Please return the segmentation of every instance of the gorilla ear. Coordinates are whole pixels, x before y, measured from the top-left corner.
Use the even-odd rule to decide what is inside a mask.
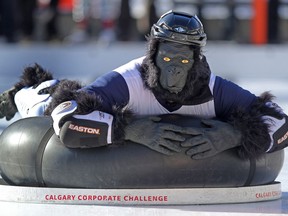
[[[160,38],[154,38],[150,36],[148,37],[147,38],[147,49],[146,56],[153,56],[153,57],[155,56],[158,49],[159,42],[160,43],[166,41]]]
[[[202,48],[200,47],[191,45],[190,48],[193,53],[194,53],[193,58],[195,60],[202,60],[202,59],[204,55],[202,53]]]

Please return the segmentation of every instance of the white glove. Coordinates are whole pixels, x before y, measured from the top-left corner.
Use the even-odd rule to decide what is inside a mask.
[[[50,95],[51,94],[44,94],[38,93],[43,89],[51,87],[55,85],[60,81],[57,80],[49,80],[42,83],[35,88],[31,87],[25,87],[18,91],[15,95],[14,100],[18,110],[22,118],[30,117],[35,116],[40,116],[44,115],[44,113],[47,107],[51,101],[52,99]]]

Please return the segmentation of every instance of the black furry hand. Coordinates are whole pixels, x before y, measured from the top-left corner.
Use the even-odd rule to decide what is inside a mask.
[[[182,128],[171,124],[164,123],[160,123],[161,117],[153,117],[137,119],[130,123],[125,129],[125,139],[144,145],[154,150],[163,154],[170,155],[174,152],[180,152],[181,150],[180,143],[186,139],[177,132],[182,131]]]
[[[12,88],[8,90],[3,92],[4,93],[0,94],[0,118],[6,117],[7,122],[8,121],[12,119],[16,113],[17,112],[17,108],[14,102],[14,97],[18,89]]]
[[[191,128],[187,129],[186,133],[192,135],[183,142],[181,144],[182,147],[191,147],[185,153],[190,156],[194,159],[202,159],[210,157],[215,155],[225,150],[241,145],[241,138],[242,136],[240,132],[227,123],[215,120],[202,120],[201,122],[204,127],[198,128]]]

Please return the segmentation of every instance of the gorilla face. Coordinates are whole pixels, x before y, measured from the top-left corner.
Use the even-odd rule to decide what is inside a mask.
[[[159,81],[162,87],[167,90],[171,93],[175,93],[176,94],[182,91],[186,83],[187,78],[189,70],[192,68],[194,61],[193,57],[193,53],[187,44],[185,45],[177,43],[169,42],[161,43],[160,42],[156,56],[155,63],[160,70],[160,74]]]
[[[140,73],[144,83],[145,87],[152,91],[158,101],[162,103],[164,102],[182,104],[197,104],[201,102],[205,102],[211,100],[212,96],[209,87],[210,73],[210,69],[205,57],[201,52],[201,48],[196,46],[191,46],[170,42],[160,39],[156,39],[149,37],[148,40],[148,47],[146,56],[141,66]]]

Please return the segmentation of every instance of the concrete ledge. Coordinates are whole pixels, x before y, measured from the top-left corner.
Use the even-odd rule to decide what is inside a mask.
[[[23,187],[19,186],[0,185],[0,201],[25,203],[54,204],[89,205],[161,205],[183,205],[206,204],[246,203],[266,201],[280,199],[282,194],[281,191],[281,183],[277,182],[267,185],[232,188],[187,188],[165,189],[86,189],[64,188]]]

